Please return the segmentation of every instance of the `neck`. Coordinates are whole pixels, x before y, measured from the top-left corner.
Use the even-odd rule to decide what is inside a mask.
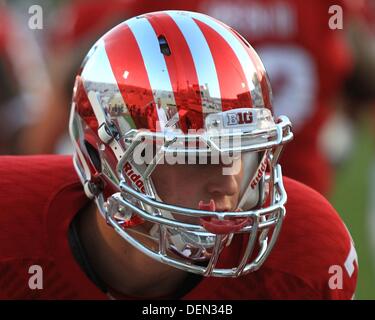
[[[91,205],[87,210],[83,212],[79,220],[78,227],[78,232],[89,261],[93,269],[98,275],[108,286],[116,291],[125,295],[134,296],[145,298],[154,298],[162,296],[170,296],[174,294],[186,278],[187,273],[161,263],[150,258],[145,255],[132,246],[118,235],[105,221],[97,210],[95,205]]]

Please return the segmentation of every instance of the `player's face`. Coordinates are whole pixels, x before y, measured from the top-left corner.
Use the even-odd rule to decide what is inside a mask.
[[[239,158],[226,165],[222,163],[218,164],[180,164],[170,165],[166,164],[158,165],[152,175],[153,181],[159,196],[164,202],[185,207],[198,209],[200,200],[207,204],[212,198],[215,202],[217,211],[232,211],[236,209],[239,200],[241,189],[241,184],[244,174],[243,161]]]

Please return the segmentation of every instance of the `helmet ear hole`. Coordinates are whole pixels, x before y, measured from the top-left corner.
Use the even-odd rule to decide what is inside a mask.
[[[84,142],[86,149],[91,161],[95,168],[98,172],[101,172],[101,161],[98,150],[91,144],[86,140]]]

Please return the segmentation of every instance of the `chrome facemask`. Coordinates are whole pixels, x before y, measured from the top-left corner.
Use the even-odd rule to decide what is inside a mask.
[[[258,109],[269,123],[258,121],[257,127],[247,131],[242,129],[227,135],[231,139],[235,137],[240,139],[240,144],[232,143],[223,147],[218,141],[223,138],[222,132],[218,131],[202,134],[188,136],[174,132],[165,133],[133,130],[124,137],[127,147],[117,166],[117,173],[120,178],[119,191],[105,200],[102,194],[97,195],[95,199],[102,214],[119,235],[143,253],[156,260],[183,270],[207,276],[236,277],[257,270],[268,256],[279,234],[285,213],[285,205],[287,198],[282,179],[281,167],[277,163],[283,145],[292,139],[291,125],[287,117],[280,117],[277,123],[269,122],[270,115],[262,109]],[[162,154],[182,151],[186,152],[186,138],[190,141],[204,140],[204,150],[194,148],[194,152],[206,153],[214,150],[220,153],[227,152],[263,152],[270,172],[263,173],[259,182],[259,202],[255,209],[246,210],[246,198],[249,194],[250,186],[243,190],[238,210],[230,212],[222,212],[187,208],[162,202],[158,196],[150,176],[158,161],[143,167],[136,164],[133,157],[135,148],[147,139],[162,138],[163,142],[160,149]],[[237,265],[230,268],[217,268],[216,266],[225,247],[230,245],[232,238],[239,234],[248,235],[247,245]],[[246,224],[229,233],[211,233],[200,223],[201,219],[214,219],[221,221],[246,220]],[[135,216],[153,225],[152,229],[140,231],[136,228],[125,226]],[[142,178],[132,182],[123,169],[130,164],[134,176]],[[139,239],[139,235],[153,239],[154,246],[148,246]],[[194,219],[196,223],[178,221],[177,216]],[[218,119],[213,118],[206,121],[206,128],[210,125],[209,121],[217,127]],[[266,199],[268,205],[264,206]]]

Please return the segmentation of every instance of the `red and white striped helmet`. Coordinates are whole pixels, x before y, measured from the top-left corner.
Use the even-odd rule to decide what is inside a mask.
[[[287,117],[273,118],[270,85],[263,64],[249,43],[230,27],[206,15],[184,11],[162,11],[142,15],[123,22],[108,32],[97,41],[85,59],[75,84],[70,121],[70,132],[75,151],[74,164],[87,195],[95,200],[100,211],[109,224],[127,241],[152,258],[181,269],[207,276],[238,276],[258,269],[269,254],[280,230],[285,211],[286,194],[283,186],[280,166],[277,162],[283,144],[292,139],[291,125]],[[206,195],[193,195],[191,199],[202,199],[189,205],[168,201],[168,196],[160,196],[153,174],[156,168],[165,164],[165,159],[173,159],[178,166],[181,160],[206,158],[211,161],[218,154],[223,173],[237,177],[239,188],[235,207],[222,208]],[[221,260],[223,251],[231,250],[233,239],[247,239],[243,252],[235,265],[227,267]],[[240,163],[240,170],[224,171],[235,167],[234,163]],[[225,157],[233,162],[229,165],[223,165]],[[205,170],[210,170],[211,163],[204,165]],[[182,191],[187,181],[180,181]],[[184,192],[176,189],[170,193]],[[206,183],[198,180],[197,185]]]

